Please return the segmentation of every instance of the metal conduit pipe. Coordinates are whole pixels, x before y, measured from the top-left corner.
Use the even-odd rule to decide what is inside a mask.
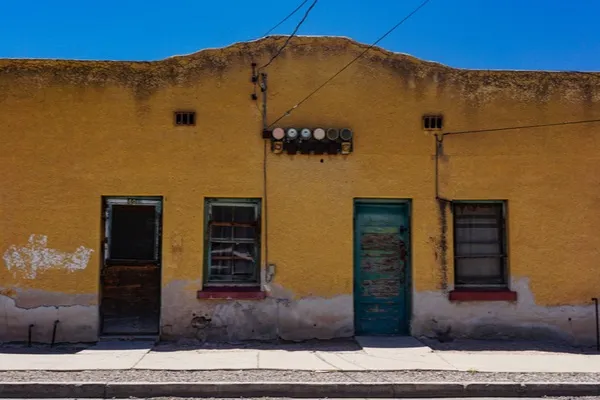
[[[32,343],[32,329],[34,326],[34,324],[30,324],[28,328],[28,347],[31,347]]]
[[[599,309],[598,298],[592,298],[592,302],[593,300],[595,304],[595,312],[596,332],[596,345],[597,351],[599,351],[600,353],[600,328],[599,313]]]

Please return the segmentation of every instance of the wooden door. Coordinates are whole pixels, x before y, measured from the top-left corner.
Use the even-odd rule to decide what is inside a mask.
[[[106,198],[104,202],[104,261],[101,271],[101,333],[105,335],[159,334],[161,270],[161,218],[162,202],[160,198],[146,198],[130,197],[128,198]]]
[[[394,203],[386,202],[356,202],[355,207],[355,234],[354,238],[355,266],[354,304],[355,308],[355,331],[359,335],[409,334],[410,311],[409,302],[410,298],[409,265],[409,202]]]

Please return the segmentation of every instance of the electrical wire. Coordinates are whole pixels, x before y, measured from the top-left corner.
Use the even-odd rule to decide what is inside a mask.
[[[300,5],[278,23],[266,32],[262,37],[266,37],[267,36],[274,30],[284,23],[303,7],[308,1],[309,0],[305,0],[300,3]]]
[[[266,32],[260,37],[256,38],[255,40],[266,37],[267,36],[274,30],[285,22],[304,6],[308,1],[309,0],[304,0],[289,14]],[[255,97],[257,95],[256,88],[256,83],[255,81],[253,93]],[[257,108],[260,110],[257,104]]]
[[[283,19],[276,24],[260,37],[256,38],[255,40],[266,37],[267,36],[275,29],[281,25],[285,22],[304,6],[308,1],[309,0],[304,0],[289,14]],[[255,97],[257,95],[256,90],[256,82],[254,85],[254,89],[253,93]]]
[[[355,62],[395,30],[415,14],[428,3],[432,0],[425,0],[417,7],[405,17],[379,38],[337,72],[318,87],[306,96],[304,98],[269,125],[270,128],[293,111],[323,88]]]
[[[265,262],[265,268],[268,269],[269,263],[269,252],[268,217],[268,193],[267,188],[268,184],[267,171],[268,149],[268,141],[264,141],[263,168],[263,202],[264,234]],[[314,0],[314,1],[305,13],[304,17],[300,21],[285,42],[273,57],[263,66],[256,71],[256,79],[254,83],[254,96],[257,97],[256,89],[257,87],[259,74],[260,70],[269,66],[281,53],[295,35],[308,16],[310,12],[319,0]],[[290,18],[304,6],[309,0],[305,0],[282,20],[266,32],[262,37],[265,37]],[[259,112],[263,114],[263,119],[266,126],[266,110],[260,108],[257,102],[255,104]],[[279,338],[279,318],[277,324],[277,335]],[[266,90],[266,86],[262,90]]]
[[[525,129],[558,126],[567,125],[581,124],[590,123],[596,123],[600,122],[600,119],[594,119],[590,120],[566,121],[554,123],[531,125],[524,125],[520,126],[506,127],[486,129],[475,130],[461,131],[448,132],[442,133],[443,136],[460,134],[473,133],[493,132],[502,131],[522,129]]]
[[[257,70],[259,71],[267,67],[278,57],[288,44],[295,35],[301,26],[307,18],[310,12],[314,7],[317,4],[318,0],[314,0],[313,2],[307,10],[302,18],[293,31],[288,37],[284,43],[279,49],[274,56],[272,56],[270,60],[264,65]]]
[[[259,71],[269,65],[281,52],[287,45],[291,39],[295,34],[308,15],[310,11],[314,6],[318,0],[315,1],[308,10],[304,17],[297,26],[296,28],[277,53],[267,64],[259,68],[256,72],[257,77]],[[306,4],[309,0],[305,0],[300,3],[301,4],[289,14],[282,20],[263,35],[264,38],[272,31],[278,27],[290,18]],[[253,91],[253,94],[256,98],[257,94],[257,83],[255,80]],[[257,111],[261,112],[261,109],[256,102]]]

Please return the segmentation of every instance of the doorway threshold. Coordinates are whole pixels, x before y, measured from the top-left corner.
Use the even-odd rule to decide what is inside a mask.
[[[147,341],[157,343],[159,340],[159,335],[155,334],[154,335],[134,334],[126,335],[118,334],[113,335],[99,335],[99,342],[118,341]]]

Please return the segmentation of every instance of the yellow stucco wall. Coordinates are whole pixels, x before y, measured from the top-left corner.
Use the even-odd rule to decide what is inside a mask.
[[[101,247],[101,195],[164,195],[163,234],[163,286],[182,281],[192,297],[202,278],[204,197],[263,197],[263,147],[261,115],[251,98],[251,62],[264,63],[283,40],[267,39],[149,63],[22,60],[0,60],[0,128],[3,136],[0,160],[0,254],[13,245],[24,246],[31,234],[47,235],[49,247],[70,253],[80,245],[94,250],[86,269],[73,272],[57,271],[40,272],[35,279],[26,279],[0,267],[0,286],[66,293],[98,294]],[[434,139],[421,131],[421,116],[429,111],[445,115],[445,130],[451,131],[600,118],[600,74],[464,71],[374,49],[281,122],[283,126],[347,126],[355,131],[355,152],[349,156],[275,155],[268,151],[268,200],[269,262],[277,264],[275,282],[299,297],[312,296],[327,297],[352,293],[352,232],[353,198],[365,197],[412,199],[412,274],[415,292],[437,291],[442,285],[439,208],[434,196]],[[509,206],[509,261],[511,278],[527,277],[538,306],[584,305],[599,294],[600,214],[597,209],[600,198],[600,124],[590,124],[492,133],[446,136],[440,168],[440,195],[453,199],[507,199]],[[271,122],[363,50],[363,45],[341,38],[297,38],[268,69],[268,115]],[[196,127],[173,127],[172,112],[178,109],[197,110]],[[448,212],[447,283],[452,283],[452,218]]]

